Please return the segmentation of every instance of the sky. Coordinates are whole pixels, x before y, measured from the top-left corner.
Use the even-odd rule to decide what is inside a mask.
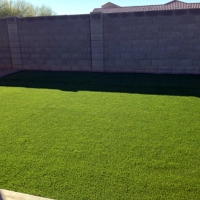
[[[148,1],[150,0],[141,0],[137,1],[129,0],[25,0],[36,6],[40,6],[43,5],[47,6],[51,8],[55,11],[57,15],[65,15],[84,14],[88,14],[93,11],[94,8],[101,8],[101,6],[110,1],[111,2],[118,5],[123,7],[128,6],[134,6],[149,5],[153,5],[164,4],[172,0],[154,0]],[[192,3],[200,3],[200,0],[183,0],[183,2]]]

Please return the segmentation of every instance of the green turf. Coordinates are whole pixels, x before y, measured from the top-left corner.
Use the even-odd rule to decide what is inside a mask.
[[[178,75],[114,74],[88,73],[40,72],[29,72],[25,71],[0,79],[0,188],[63,200],[69,199],[129,200],[133,199],[140,200],[199,200],[200,194],[200,76]]]

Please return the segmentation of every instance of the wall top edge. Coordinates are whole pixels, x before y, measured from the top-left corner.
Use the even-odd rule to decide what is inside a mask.
[[[9,17],[11,16],[4,18],[0,18],[1,19],[6,19],[10,21],[13,21],[17,19],[19,21],[29,21],[27,22],[36,21],[44,21],[44,20],[48,21],[63,20],[61,19],[68,20],[66,19],[70,20],[87,19],[91,18],[90,17],[90,14],[82,14],[78,15],[64,15],[48,16],[44,16],[28,17],[23,17],[13,16]]]
[[[183,9],[169,10],[165,10],[147,11],[130,12],[126,12],[110,13],[103,13],[101,14],[105,17],[113,18],[124,17],[140,17],[145,16],[149,17],[154,16],[161,16],[180,15],[200,15],[200,8],[196,8],[198,9]]]

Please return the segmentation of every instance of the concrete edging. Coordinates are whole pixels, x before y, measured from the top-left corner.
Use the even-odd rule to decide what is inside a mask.
[[[52,200],[54,199],[45,198],[32,195],[24,194],[25,193],[20,193],[16,192],[3,189],[0,189],[0,200]]]

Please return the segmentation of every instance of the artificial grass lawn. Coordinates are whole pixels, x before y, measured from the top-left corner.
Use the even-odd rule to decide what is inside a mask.
[[[0,188],[58,199],[95,199],[126,200],[135,199],[139,200],[156,199],[182,200],[187,199],[198,200],[200,195],[200,76],[122,74],[75,73],[43,72],[24,72],[0,78]]]

